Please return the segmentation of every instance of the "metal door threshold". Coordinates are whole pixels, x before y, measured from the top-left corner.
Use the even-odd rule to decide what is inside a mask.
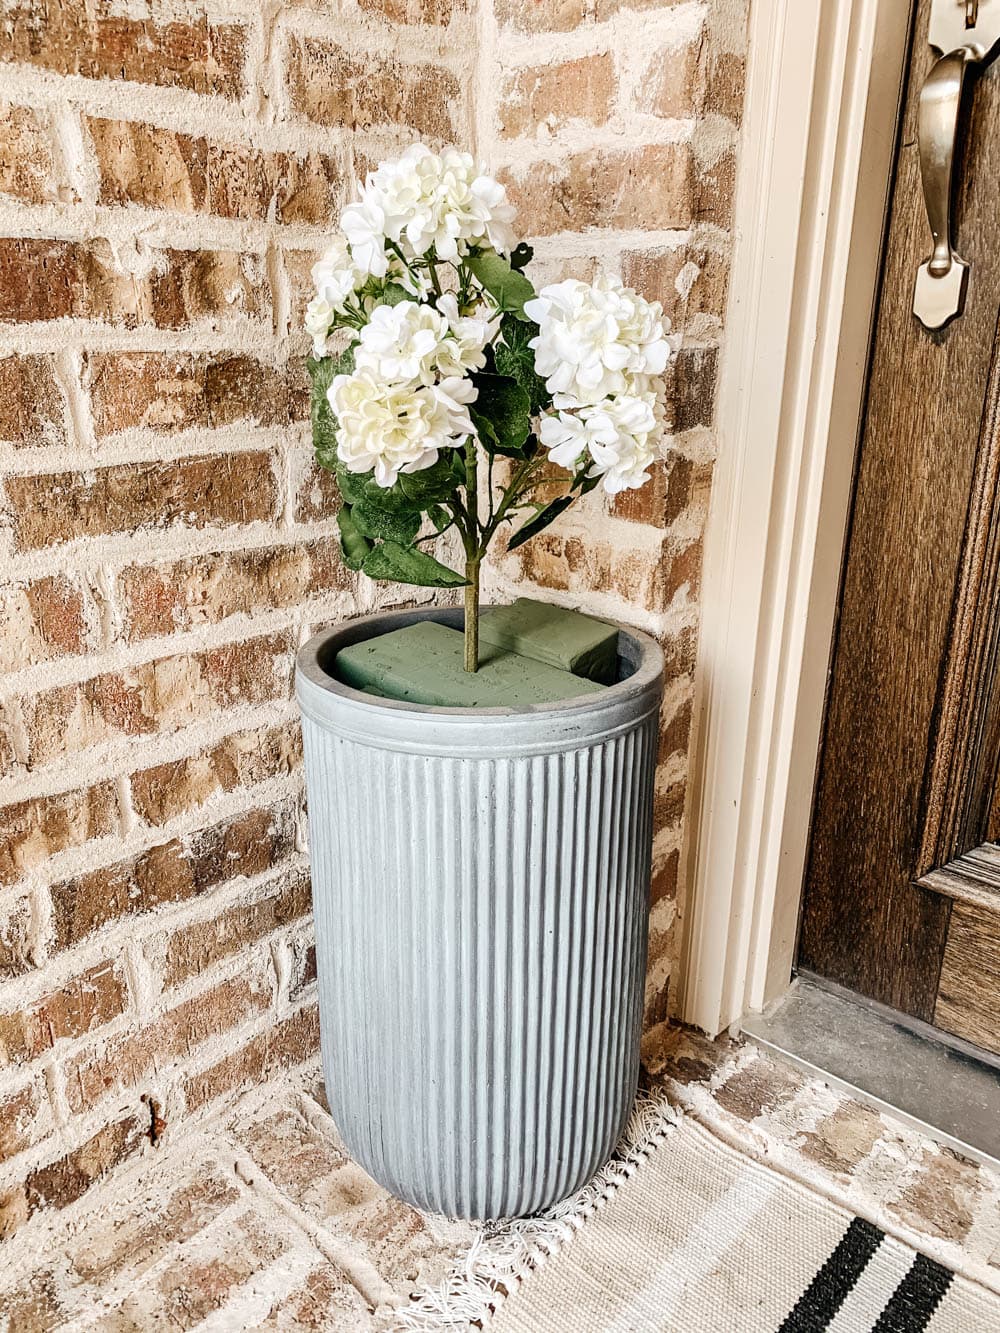
[[[1000,1069],[894,1020],[891,1012],[799,976],[787,994],[765,1013],[746,1016],[741,1023],[743,1033],[764,1049],[780,1055],[807,1072],[819,1076],[881,1110],[889,1112],[958,1153],[1000,1170]]]

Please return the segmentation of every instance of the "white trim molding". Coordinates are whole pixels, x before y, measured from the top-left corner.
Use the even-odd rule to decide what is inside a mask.
[[[832,633],[835,614],[910,25],[911,0],[755,0],[751,6],[747,87],[736,201],[734,256],[718,407],[719,452],[707,531],[687,831],[677,1015],[713,1035],[775,999],[790,983]]]

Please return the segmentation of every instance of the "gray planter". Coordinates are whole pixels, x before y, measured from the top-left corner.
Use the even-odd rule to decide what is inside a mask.
[[[324,1073],[332,1115],[352,1156],[389,1191],[428,1211],[475,1219],[527,1215],[571,1194],[606,1162],[626,1122],[637,1085],[646,946],[652,799],[663,661],[655,640],[628,628],[620,635],[620,682],[602,694],[524,711],[428,708],[374,698],[337,683],[324,669],[347,644],[429,617],[461,629],[461,610],[404,611],[358,620],[313,638],[298,654],[297,692],[303,715]]]

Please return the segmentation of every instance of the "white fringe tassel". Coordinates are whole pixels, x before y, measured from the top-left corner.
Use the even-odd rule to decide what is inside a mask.
[[[593,1214],[600,1210],[656,1149],[669,1130],[680,1122],[681,1116],[662,1095],[640,1094],[614,1155],[595,1177],[575,1194],[536,1216],[484,1225],[454,1273],[440,1285],[412,1294],[411,1303],[395,1312],[398,1329],[430,1333],[479,1325],[484,1328],[499,1306],[534,1271],[562,1250]]]

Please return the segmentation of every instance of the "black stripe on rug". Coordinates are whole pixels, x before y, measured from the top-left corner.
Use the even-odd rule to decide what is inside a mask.
[[[926,1327],[952,1282],[953,1273],[924,1255],[918,1254],[908,1272],[898,1286],[874,1325],[872,1333],[921,1333]]]
[[[883,1240],[884,1233],[863,1219],[854,1218],[836,1247],[818,1271],[781,1326],[778,1333],[823,1333],[856,1283]]]

